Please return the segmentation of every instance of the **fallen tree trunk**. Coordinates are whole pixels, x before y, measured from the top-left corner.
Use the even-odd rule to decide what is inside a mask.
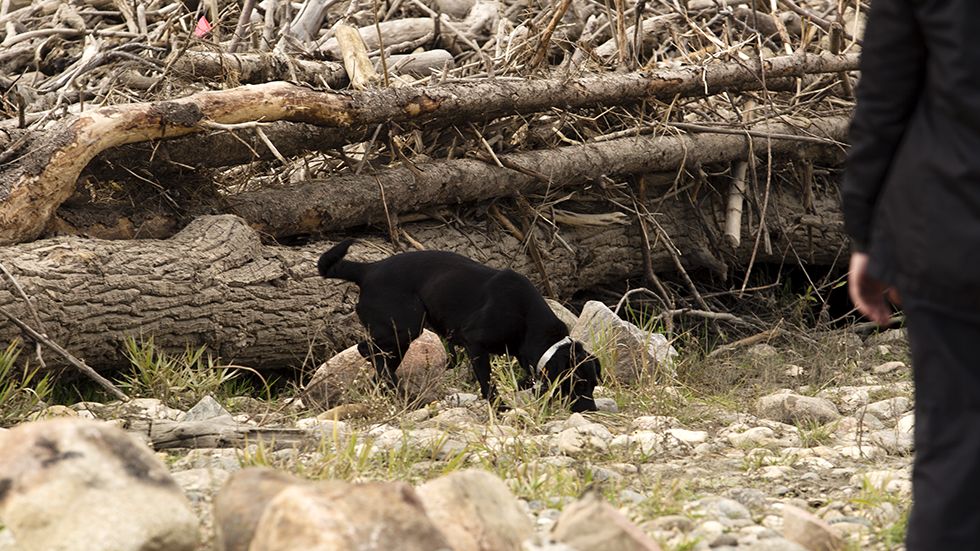
[[[497,156],[501,167],[492,160],[463,159],[432,162],[382,170],[366,175],[342,176],[295,186],[240,194],[229,198],[231,211],[244,218],[260,232],[280,238],[302,235],[316,235],[367,224],[384,223],[389,215],[419,211],[429,206],[487,200],[493,198],[578,188],[601,177],[672,171],[703,164],[722,163],[746,159],[751,151],[764,156],[767,150],[766,139],[739,135],[719,134],[629,137],[597,143]],[[776,156],[797,155],[829,148],[840,151],[838,144],[846,138],[848,120],[842,116],[812,121],[809,127],[801,128],[781,123],[766,123],[753,127],[752,131],[761,134],[827,139],[827,145],[804,143],[790,139],[773,139],[767,148]]]
[[[0,248],[0,256],[33,301],[50,338],[103,372],[127,365],[120,347],[124,336],[153,336],[159,348],[179,353],[186,345],[207,347],[225,361],[262,369],[312,365],[361,339],[362,331],[352,312],[357,293],[350,285],[318,277],[314,262],[327,243],[296,249],[262,245],[257,233],[238,217],[228,215],[199,218],[168,240],[108,241],[70,237],[51,239]],[[540,268],[522,250],[522,243],[504,229],[461,230],[441,224],[411,224],[404,226],[414,240],[431,249],[454,250],[497,268],[509,267],[527,275],[542,288],[552,287],[560,296],[643,272],[642,236],[637,223],[581,228],[562,225],[561,236],[568,249],[539,231],[535,239],[542,249]],[[820,217],[808,214],[798,196],[773,189],[769,204],[768,227],[772,229],[773,254],[759,253],[757,261],[799,258],[829,265],[846,246],[835,193],[816,194],[813,204]],[[668,236],[689,269],[721,262],[709,253],[720,232],[724,206],[692,205],[688,200],[672,199],[657,205],[658,221],[663,230],[650,254],[653,270],[674,271],[674,260],[662,242]],[[366,238],[352,249],[352,258],[378,259],[390,253],[382,239]],[[6,288],[0,288],[0,307],[24,320],[29,310]],[[734,251],[737,263],[748,264],[755,238],[746,231],[740,247]],[[12,324],[0,325],[0,344],[20,336]],[[712,222],[712,208],[720,214]]]
[[[837,72],[856,69],[857,56],[805,55],[769,58],[760,65],[731,64],[655,72],[597,76],[572,80],[495,80],[473,83],[461,83],[429,88],[413,87],[390,88],[353,93],[319,92],[281,82],[196,94],[185,98],[154,103],[111,106],[84,113],[27,142],[19,151],[31,151],[0,168],[0,244],[32,239],[39,235],[57,207],[70,196],[80,172],[94,156],[108,148],[124,144],[197,133],[216,124],[285,120],[337,127],[353,127],[392,121],[454,121],[491,118],[505,113],[528,112],[549,108],[623,104],[646,99],[711,94],[724,90],[764,89],[766,79],[824,72]],[[3,161],[13,155],[6,151]]]

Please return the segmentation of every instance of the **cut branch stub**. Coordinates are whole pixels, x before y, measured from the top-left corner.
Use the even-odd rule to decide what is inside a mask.
[[[570,80],[489,81],[474,83],[456,83],[431,88],[409,87],[368,90],[354,93],[320,92],[282,82],[248,86],[222,91],[205,92],[170,101],[112,106],[84,113],[35,138],[36,150],[0,168],[0,244],[32,239],[40,234],[51,215],[72,192],[79,173],[94,156],[108,148],[128,143],[180,136],[203,131],[202,121],[226,124],[283,120],[328,126],[349,127],[392,121],[461,120],[486,119],[505,114],[531,112],[554,107],[578,107],[625,104],[654,97],[669,99],[681,95],[706,95],[725,90],[762,89],[767,79],[856,69],[858,56],[800,55],[766,59],[762,64],[728,64],[646,73],[595,76]]]

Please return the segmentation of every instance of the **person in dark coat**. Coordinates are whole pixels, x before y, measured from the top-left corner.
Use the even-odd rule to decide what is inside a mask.
[[[912,354],[915,401],[913,500],[907,532],[907,551],[980,549],[980,283],[980,23],[980,0],[872,0],[864,38],[856,107],[850,130],[851,145],[842,190],[845,227],[852,242],[848,292],[860,311],[875,322],[886,323],[891,313],[888,300],[903,307]]]

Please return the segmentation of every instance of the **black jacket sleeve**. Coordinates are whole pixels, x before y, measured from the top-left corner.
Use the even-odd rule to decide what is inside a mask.
[[[850,129],[850,147],[842,188],[842,197],[845,228],[852,241],[853,250],[864,250],[868,243],[875,203],[888,175],[889,169],[919,98],[925,76],[926,50],[923,34],[915,16],[913,0],[872,0],[868,18],[860,64],[861,75],[857,91],[857,103]]]

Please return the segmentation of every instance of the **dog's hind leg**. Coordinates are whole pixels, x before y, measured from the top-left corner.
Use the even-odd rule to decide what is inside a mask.
[[[369,339],[358,345],[358,350],[361,355],[371,361],[376,370],[379,381],[385,384],[392,389],[397,389],[398,381],[396,371],[411,343],[421,334],[424,320],[424,309],[415,297],[385,296],[383,300],[367,301],[363,295],[356,308],[356,312],[368,331]]]

